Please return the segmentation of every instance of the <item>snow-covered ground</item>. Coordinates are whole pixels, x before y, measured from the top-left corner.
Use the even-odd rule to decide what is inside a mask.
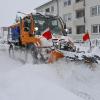
[[[95,69],[93,70],[89,69],[89,66],[87,65],[74,63],[70,63],[66,62],[63,60],[61,60],[53,64],[39,64],[33,65],[32,63],[28,63],[24,64],[21,62],[17,60],[11,59],[8,54],[7,47],[5,50],[6,45],[1,47],[4,48],[0,50],[0,100],[68,100],[99,100],[100,98],[100,65],[97,65]],[[98,50],[96,49],[92,52],[96,53],[96,51],[100,54]]]

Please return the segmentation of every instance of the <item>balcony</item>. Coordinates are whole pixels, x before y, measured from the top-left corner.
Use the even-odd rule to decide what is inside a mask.
[[[84,9],[85,7],[85,5],[84,0],[82,1],[76,2],[73,6],[74,11],[75,10]]]
[[[85,17],[82,17],[74,20],[74,25],[77,26],[81,25],[85,25],[84,18]]]

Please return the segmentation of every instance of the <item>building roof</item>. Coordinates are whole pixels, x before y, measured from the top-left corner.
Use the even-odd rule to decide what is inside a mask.
[[[46,5],[54,1],[57,1],[55,0],[48,0],[48,2],[44,3],[39,6],[35,8],[35,10],[41,8],[41,7]]]

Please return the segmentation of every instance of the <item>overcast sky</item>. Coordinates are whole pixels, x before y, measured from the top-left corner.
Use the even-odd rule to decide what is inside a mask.
[[[0,27],[5,26],[7,26],[14,22],[14,20],[16,16],[16,14],[19,15],[21,15],[16,13],[19,11],[27,13],[33,12],[34,8],[37,8],[35,7],[39,6],[44,3],[50,0],[0,0]]]

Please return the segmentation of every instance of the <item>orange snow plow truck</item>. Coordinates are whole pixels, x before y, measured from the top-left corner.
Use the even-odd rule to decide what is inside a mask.
[[[14,56],[14,55],[16,52],[16,48],[19,48],[21,50],[25,50],[26,54],[25,54],[26,56],[29,50],[31,54],[33,59],[35,62],[36,64],[39,60],[40,61],[47,63],[52,63],[64,57],[63,53],[59,51],[61,50],[65,50],[67,45],[65,44],[67,43],[69,39],[67,37],[67,32],[65,31],[66,27],[63,21],[60,17],[56,16],[47,15],[43,15],[39,13],[33,14],[31,13],[24,17],[19,19],[16,23],[10,26],[9,27],[8,36],[9,50],[9,54]],[[70,40],[72,48],[71,46],[70,49],[74,50],[73,47],[73,41],[72,43]]]

